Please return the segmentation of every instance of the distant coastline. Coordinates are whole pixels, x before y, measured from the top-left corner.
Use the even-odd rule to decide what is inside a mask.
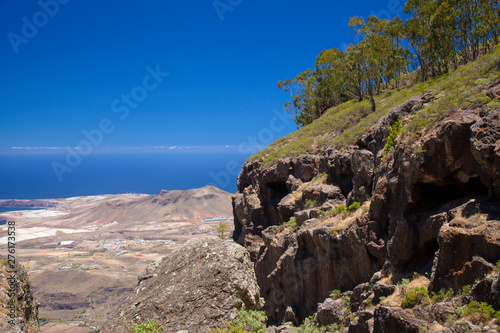
[[[14,206],[9,207],[1,206],[0,207],[0,213],[16,211],[33,210],[46,210],[46,208],[27,207],[23,206],[18,207]]]

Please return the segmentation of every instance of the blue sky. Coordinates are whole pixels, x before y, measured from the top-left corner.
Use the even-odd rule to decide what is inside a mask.
[[[341,47],[350,42],[349,16],[392,15],[401,13],[403,0],[365,1],[291,0],[287,1],[229,0],[157,1],[105,0],[50,0],[34,1],[0,0],[0,148],[19,147],[74,147],[85,138],[83,131],[99,130],[102,120],[111,120],[110,129],[98,141],[100,147],[199,146],[238,145],[272,127],[273,109],[280,110],[289,97],[277,88],[277,81],[294,76],[314,64],[315,57],[323,49]],[[258,144],[265,144],[294,130],[295,126],[291,120],[284,126],[274,126],[272,136],[262,134]],[[133,92],[141,100],[129,108],[122,98]],[[128,108],[127,116],[120,119],[122,112],[115,112],[119,106]],[[155,81],[150,72],[169,73]],[[41,4],[45,4],[51,15],[42,13]]]

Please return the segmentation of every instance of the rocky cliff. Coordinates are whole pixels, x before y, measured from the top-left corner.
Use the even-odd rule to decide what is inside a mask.
[[[257,280],[266,303],[266,312],[271,321],[278,322],[289,320],[299,323],[313,314],[319,324],[331,324],[341,319],[351,332],[378,332],[418,332],[420,328],[430,329],[433,323],[446,321],[431,317],[429,308],[417,314],[401,309],[401,302],[391,303],[385,299],[404,294],[405,288],[399,289],[398,284],[402,278],[421,277],[421,283],[434,292],[451,289],[456,292],[468,285],[477,290],[477,285],[483,283],[483,293],[468,294],[469,300],[481,299],[500,309],[498,301],[498,274],[492,272],[500,256],[500,108],[487,113],[483,108],[453,110],[439,122],[405,140],[397,139],[394,147],[385,148],[390,127],[399,120],[403,125],[411,122],[415,113],[441,97],[429,93],[413,97],[391,109],[357,140],[357,144],[341,149],[326,149],[320,153],[280,159],[270,166],[264,166],[261,159],[246,163],[238,179],[238,192],[233,198],[235,225],[234,239],[248,249],[255,264]],[[331,303],[337,302],[329,297],[333,290],[340,290],[349,300],[348,312],[338,315]]]
[[[38,313],[38,304],[34,296],[29,280],[28,274],[25,268],[20,265],[11,265],[6,256],[0,256],[0,331],[7,333],[19,333],[23,332],[30,333],[34,333],[39,332]]]

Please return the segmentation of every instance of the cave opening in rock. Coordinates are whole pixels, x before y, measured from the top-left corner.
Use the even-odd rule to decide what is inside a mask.
[[[444,186],[426,183],[416,183],[413,189],[413,197],[419,199],[413,204],[408,206],[407,213],[415,213],[435,209],[450,201],[464,197],[474,195],[488,195],[488,189],[480,180],[478,176],[470,179],[467,183],[451,182]]]
[[[269,195],[270,203],[273,207],[277,209],[279,203],[285,196],[289,194],[289,192],[286,185],[286,182],[273,182],[266,184],[266,185],[269,190]]]
[[[415,257],[411,261],[406,263],[407,272],[418,272],[419,274],[430,273],[432,269],[434,258],[436,253],[439,249],[439,246],[437,238],[433,238],[423,245],[417,252]]]

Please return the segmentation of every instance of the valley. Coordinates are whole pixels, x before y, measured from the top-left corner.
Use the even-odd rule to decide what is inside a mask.
[[[212,187],[205,187],[200,189],[184,191],[162,191],[159,195],[125,194],[48,200],[0,202],[0,206],[14,205],[45,208],[38,210],[14,211],[0,213],[0,221],[16,221],[16,259],[26,266],[39,304],[39,317],[49,322],[41,326],[41,332],[90,332],[107,318],[111,310],[126,299],[136,286],[138,275],[154,260],[180,247],[189,239],[200,237],[217,237],[216,229],[222,219],[232,226],[231,194]],[[0,252],[7,255],[7,224],[0,225]],[[202,221],[216,217],[222,218],[214,221]]]

